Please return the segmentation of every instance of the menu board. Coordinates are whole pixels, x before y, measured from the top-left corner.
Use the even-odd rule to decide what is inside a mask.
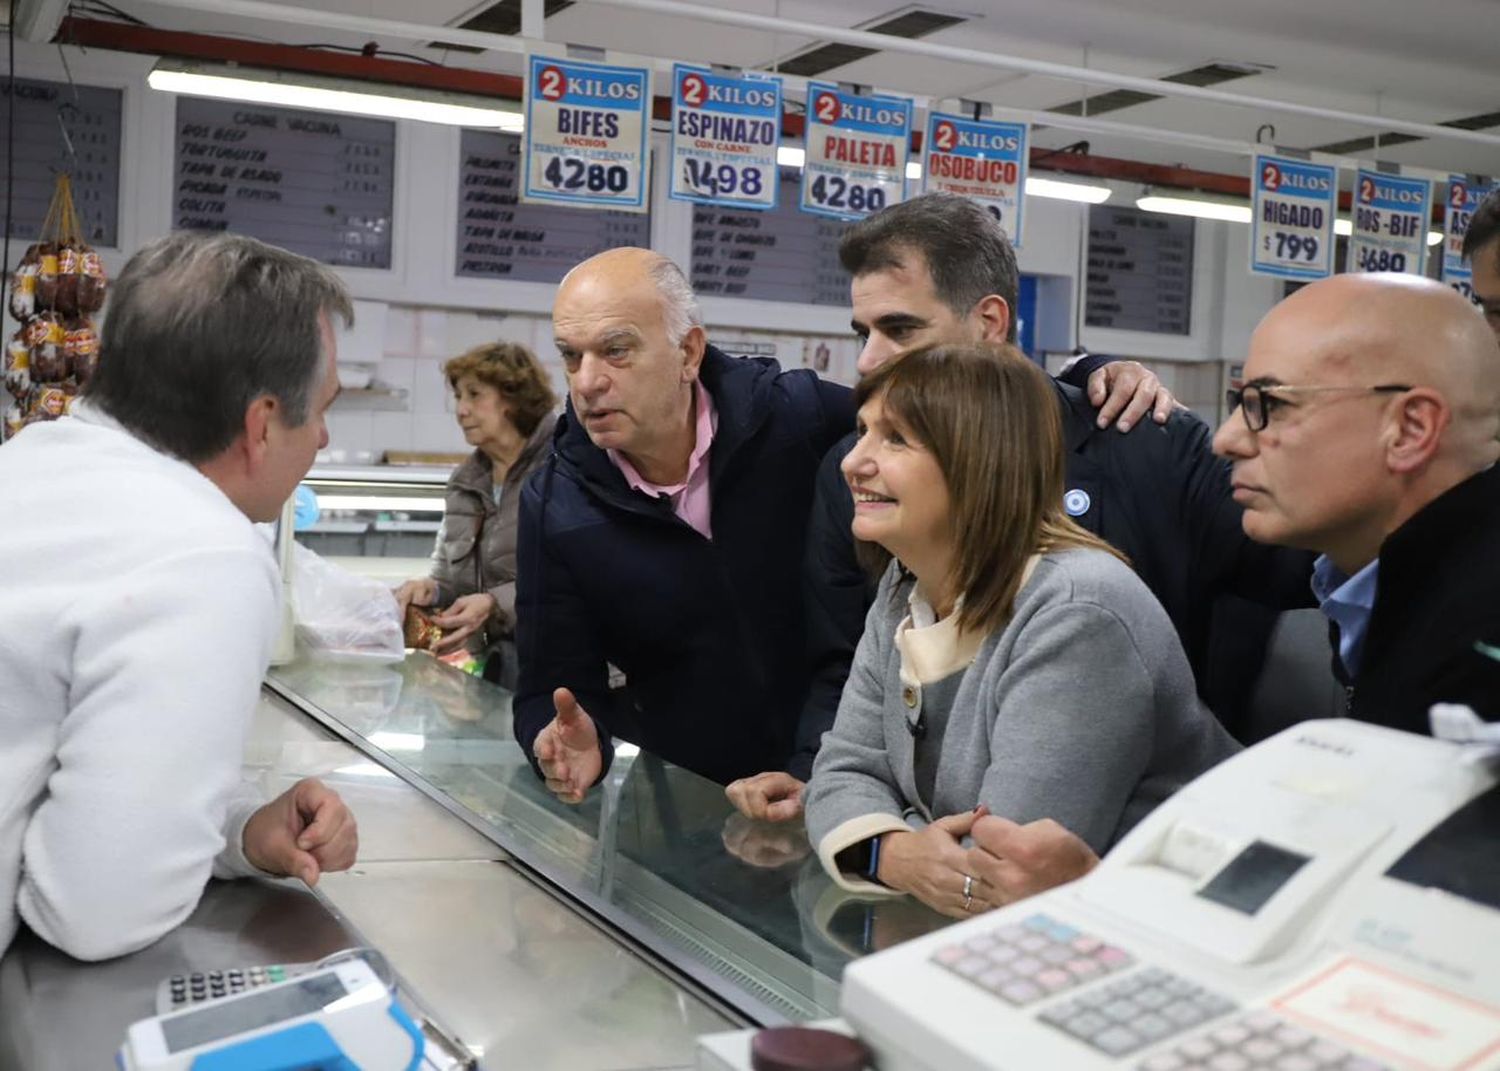
[[[58,172],[67,171],[71,174],[74,202],[83,226],[85,240],[95,247],[118,247],[119,186],[121,153],[122,91],[41,80],[15,78],[13,87],[0,85],[0,131],[10,123],[14,104],[15,147],[11,237],[27,241],[38,239],[53,193]],[[0,172],[4,171],[7,160],[5,139],[0,137]]]
[[[607,249],[623,246],[650,246],[650,215],[633,212],[589,210],[558,205],[518,203],[523,141],[519,135],[479,130],[463,130],[461,135],[455,272],[458,276],[507,279],[555,284],[576,264]]]
[[[225,230],[251,236],[332,265],[381,269],[391,267],[391,232],[395,162],[395,125],[393,121],[180,96],[177,103],[173,228],[191,230]]]
[[[699,296],[725,296],[772,301],[847,307],[849,303],[849,279],[837,260],[838,241],[850,224],[805,213],[798,209],[800,176],[796,169],[782,169],[778,208],[761,211],[699,206],[694,208],[690,270],[691,283]]]
[[[1085,310],[1086,326],[1173,335],[1190,335],[1194,237],[1194,219],[1151,213],[1127,207],[1097,205],[1090,208]]]

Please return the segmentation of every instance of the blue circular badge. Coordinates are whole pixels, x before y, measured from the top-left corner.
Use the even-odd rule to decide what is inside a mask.
[[[1076,488],[1066,492],[1063,500],[1064,508],[1068,515],[1075,518],[1082,516],[1088,512],[1092,503],[1090,495],[1084,490]]]

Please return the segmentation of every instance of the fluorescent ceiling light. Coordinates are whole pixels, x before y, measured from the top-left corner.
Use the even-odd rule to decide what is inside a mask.
[[[1334,229],[1336,236],[1352,236],[1352,222],[1347,218],[1335,218]],[[1443,233],[1436,231],[1428,231],[1426,241],[1427,246],[1434,246],[1442,243],[1444,239]]]
[[[425,735],[418,733],[407,733],[384,731],[377,731],[369,734],[368,740],[370,744],[384,751],[421,751],[425,749]]]
[[[1444,233],[1436,231],[1429,231],[1427,237],[1427,246],[1433,246],[1441,244],[1444,240]]]
[[[1251,207],[1247,204],[1237,204],[1188,198],[1171,197],[1149,194],[1136,199],[1136,207],[1145,211],[1240,223],[1250,223],[1252,216]]]
[[[1113,193],[1110,187],[1068,182],[1036,177],[1028,176],[1025,183],[1025,193],[1029,196],[1065,200],[1091,204],[1097,204],[1107,202]]]
[[[798,168],[803,167],[805,160],[805,150],[799,147],[785,146],[779,146],[777,150],[777,162],[779,166]]]
[[[197,96],[281,106],[519,132],[524,129],[524,119],[518,108],[501,107],[486,98],[389,84],[368,83],[294,72],[160,60],[148,76],[148,86],[158,90]]]
[[[394,496],[318,494],[318,505],[322,511],[344,510],[349,511],[385,511],[442,513],[444,509],[444,499],[435,497],[427,498],[413,496],[409,497]]]

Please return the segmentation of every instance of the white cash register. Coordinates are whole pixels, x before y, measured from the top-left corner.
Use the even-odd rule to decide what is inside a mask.
[[[1500,785],[1476,748],[1342,720],[1305,722],[1230,760],[1183,789],[1139,825],[1084,880],[857,961],[845,970],[842,1015],[877,1055],[880,1071],[1036,1071],[1131,1068],[1135,1071],[1377,1071],[1481,1071],[1500,1068]]]

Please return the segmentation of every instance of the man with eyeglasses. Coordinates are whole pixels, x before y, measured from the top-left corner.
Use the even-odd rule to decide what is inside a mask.
[[[1313,588],[1330,623],[1336,673],[1346,683],[1350,716],[1412,732],[1428,732],[1428,707],[1437,702],[1464,702],[1489,719],[1500,718],[1500,469],[1500,344],[1468,302],[1448,287],[1404,274],[1342,275],[1304,288],[1269,312],[1252,337],[1242,389],[1230,392],[1231,415],[1215,435],[1215,451],[1232,461],[1234,498],[1244,507],[1243,529],[1254,540],[1317,551]]]
[[[1470,220],[1463,244],[1463,256],[1470,261],[1472,271],[1471,282],[1474,298],[1479,305],[1491,329],[1500,338],[1500,187],[1496,187],[1483,199]]]

